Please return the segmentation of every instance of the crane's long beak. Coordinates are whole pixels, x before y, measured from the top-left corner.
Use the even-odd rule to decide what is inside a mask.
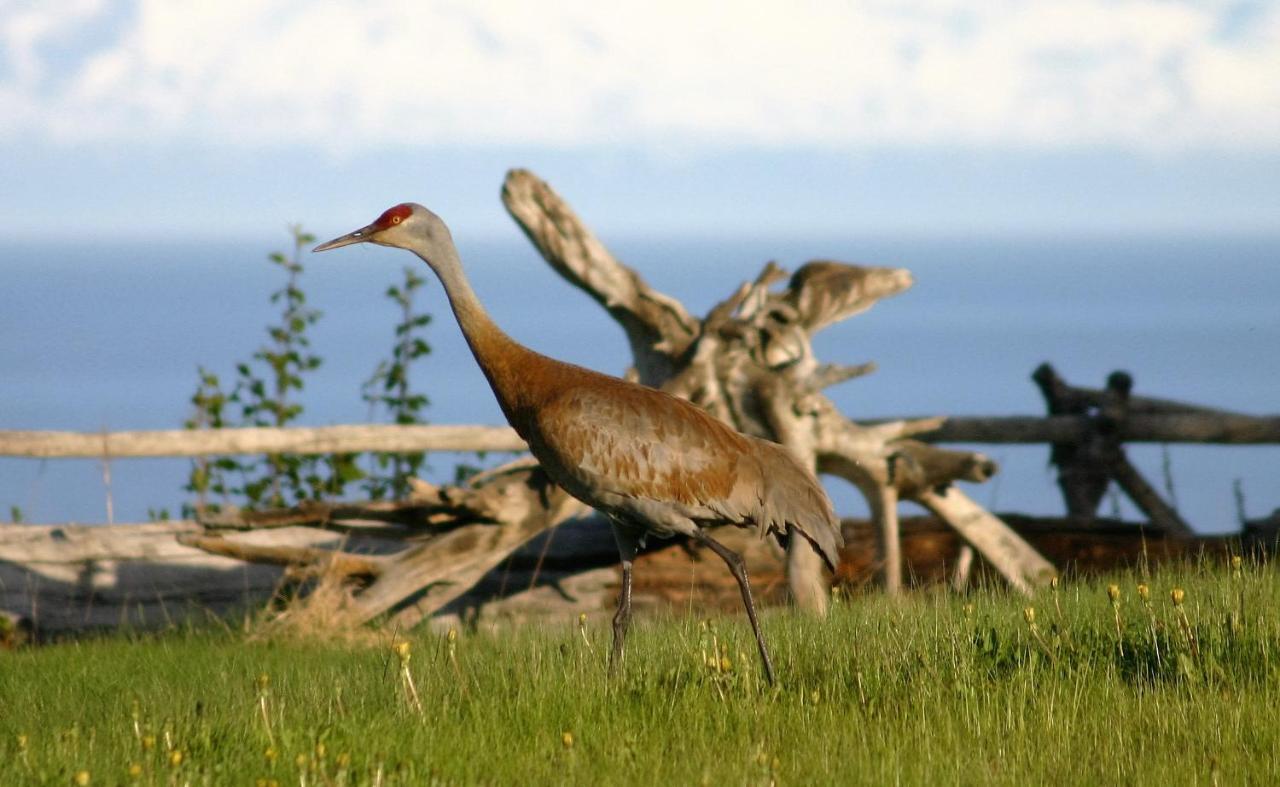
[[[320,252],[353,244],[369,241],[376,230],[375,225],[372,224],[347,234],[318,245],[311,250],[314,252]]]

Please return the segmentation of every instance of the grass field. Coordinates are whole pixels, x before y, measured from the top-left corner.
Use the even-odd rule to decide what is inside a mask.
[[[414,633],[398,653],[392,642],[257,640],[224,631],[183,631],[154,636],[116,637],[0,653],[0,781],[6,784],[405,784],[448,783],[813,784],[854,783],[1155,784],[1274,783],[1280,776],[1280,573],[1248,561],[1238,568],[1210,560],[1144,577],[1132,573],[1045,590],[1030,601],[991,589],[960,596],[928,591],[897,602],[868,594],[840,600],[826,622],[776,610],[763,618],[781,680],[778,688],[764,686],[744,616],[644,620],[632,631],[624,673],[611,681],[605,674],[609,613],[603,610],[580,626],[513,629],[497,634]]]

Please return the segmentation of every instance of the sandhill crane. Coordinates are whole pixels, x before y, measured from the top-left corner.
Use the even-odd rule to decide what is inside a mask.
[[[812,473],[781,445],[739,433],[691,403],[660,391],[539,355],[510,338],[491,319],[470,286],[448,228],[438,216],[420,205],[408,203],[391,207],[368,226],[314,247],[316,252],[364,242],[410,250],[427,263],[439,277],[464,336],[507,418],[553,481],[609,518],[621,557],[622,585],[613,627],[612,668],[621,663],[631,612],[632,563],[646,535],[686,535],[707,546],[725,562],[738,583],[769,683],[775,682],[774,670],[758,622],[743,558],[708,535],[705,528],[728,524],[786,537],[803,536],[833,568],[842,540],[831,503]]]

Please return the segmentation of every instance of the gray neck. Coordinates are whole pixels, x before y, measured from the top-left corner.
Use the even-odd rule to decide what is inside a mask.
[[[463,271],[456,247],[450,241],[433,250],[429,256],[414,249],[415,253],[431,267],[439,278],[461,330],[477,362],[490,384],[509,421],[519,404],[520,394],[520,375],[516,367],[532,353],[504,333],[492,320],[476,295]]]
[[[474,352],[476,339],[482,334],[492,332],[501,333],[477,297],[462,269],[461,262],[456,248],[452,243],[440,244],[443,248],[433,252],[430,257],[415,250],[416,254],[433,269],[440,281],[463,333]]]

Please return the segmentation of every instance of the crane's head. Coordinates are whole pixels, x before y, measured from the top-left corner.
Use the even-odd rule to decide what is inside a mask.
[[[441,243],[452,243],[448,229],[438,216],[423,206],[415,203],[402,203],[386,210],[372,224],[316,246],[312,251],[319,252],[358,243],[369,243],[412,250],[429,259]]]

